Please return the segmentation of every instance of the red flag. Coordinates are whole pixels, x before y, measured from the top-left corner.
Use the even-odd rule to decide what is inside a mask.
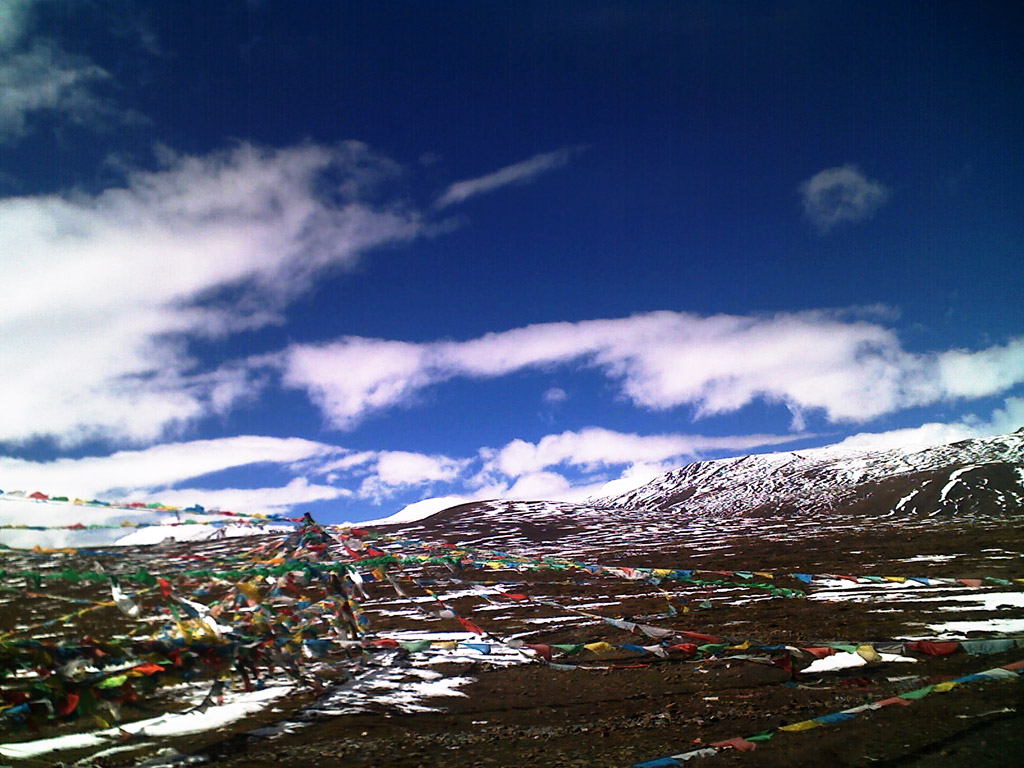
[[[164,671],[164,667],[152,662],[147,662],[133,668],[131,671],[145,676],[150,676],[158,672]]]
[[[486,633],[483,630],[470,620],[462,617],[457,617],[460,623],[466,631],[479,635],[483,635]]]
[[[785,651],[783,654],[777,657],[773,658],[772,663],[773,665],[782,669],[792,675],[792,657],[790,651]]]
[[[942,642],[922,641],[916,641],[906,645],[909,650],[930,655],[948,655],[957,651],[960,646],[959,642],[953,641]]]
[[[710,744],[711,747],[720,748],[725,748],[730,747],[742,752],[752,751],[756,748],[756,744],[741,737],[735,737],[728,739]]]
[[[721,641],[718,637],[699,633],[690,631],[681,631],[678,633],[689,638],[705,642],[706,643],[717,643]]]
[[[78,705],[80,698],[79,694],[68,693],[63,703],[58,707],[57,712],[59,716],[64,717],[71,714],[75,710]]]
[[[875,703],[879,706],[887,706],[897,704],[904,706],[910,706],[910,701],[903,699],[899,697],[891,697],[877,702]]]
[[[550,646],[545,644],[532,644],[526,643],[524,647],[531,649],[547,661],[552,661],[552,650]]]
[[[691,643],[682,643],[669,646],[667,650],[674,652],[684,653],[689,656],[695,655],[698,649],[696,645]]]
[[[172,587],[171,583],[167,580],[161,577],[157,577],[157,581],[160,587],[163,598],[167,598],[171,596]]]

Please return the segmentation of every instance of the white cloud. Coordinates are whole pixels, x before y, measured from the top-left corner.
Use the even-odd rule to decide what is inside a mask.
[[[0,51],[11,48],[25,36],[29,16],[32,7],[39,0],[0,0]]]
[[[974,438],[1011,433],[1024,426],[1024,398],[1012,397],[1006,399],[1002,407],[995,410],[987,420],[972,415],[953,423],[927,423],[917,427],[900,429],[877,433],[859,433],[848,437],[835,445],[841,448],[854,448],[868,450],[883,450],[895,448],[916,449]]]
[[[378,454],[376,463],[372,470],[372,474],[365,478],[359,488],[358,493],[361,498],[372,498],[379,502],[399,490],[420,486],[431,486],[437,483],[450,483],[456,480],[468,465],[470,460],[458,460],[440,455],[431,455],[402,451],[383,451]]]
[[[457,461],[445,456],[423,454],[401,451],[388,451],[381,454],[377,464],[377,474],[383,484],[395,486],[419,484],[428,482],[449,481],[455,478],[465,466],[465,461]]]
[[[625,491],[641,485],[661,473],[685,464],[703,454],[724,451],[748,451],[755,447],[781,444],[808,437],[804,435],[739,435],[714,437],[680,434],[642,435],[623,433],[599,427],[590,427],[580,430],[548,435],[533,443],[520,439],[512,440],[500,449],[482,448],[479,452],[481,469],[463,481],[464,488],[472,488],[471,498],[538,499],[573,502]]]
[[[948,443],[977,436],[974,429],[962,423],[927,423],[917,427],[906,428],[877,433],[857,433],[835,444],[839,448],[852,448],[872,451],[902,448],[910,450]]]
[[[575,497],[571,483],[561,474],[547,471],[526,474],[518,478],[512,486],[501,495],[505,498],[527,500],[567,500],[566,496]]]
[[[338,459],[327,462],[319,467],[319,471],[324,474],[337,473],[344,473],[368,464],[374,461],[378,457],[378,452],[374,451],[362,451],[358,452],[349,452]]]
[[[68,55],[48,42],[38,42],[25,52],[6,56],[0,67],[0,142],[20,137],[28,133],[29,121],[32,116],[43,112],[60,113],[77,124],[96,122],[100,117],[117,115],[111,106],[94,93],[93,85],[109,78],[109,73],[85,59]]]
[[[568,395],[566,391],[559,387],[551,387],[544,392],[543,397],[543,402],[549,405],[554,405],[562,403],[568,399]]]
[[[552,152],[539,154],[519,163],[507,166],[489,174],[476,178],[452,183],[436,202],[436,207],[441,208],[462,202],[469,198],[488,193],[500,188],[514,184],[525,184],[541,174],[567,164],[573,152],[571,148],[564,148]]]
[[[0,475],[3,491],[22,490],[89,499],[96,498],[111,500],[110,493],[122,495],[140,492],[144,494],[194,478],[228,469],[259,464],[274,464],[285,467],[294,467],[310,461],[320,461],[338,452],[336,447],[298,438],[278,438],[258,436],[239,436],[227,438],[165,444],[134,451],[120,451],[109,455],[36,461],[0,456]],[[196,502],[207,505],[202,497],[193,497],[186,505]],[[182,491],[166,492],[179,497]]]
[[[982,422],[979,428],[983,431],[979,434],[1006,434],[1024,428],[1024,397],[1012,397],[1005,400],[1002,408],[996,409],[988,421]]]
[[[352,491],[334,486],[310,483],[305,477],[295,477],[282,487],[251,488],[199,488],[177,489],[156,494],[137,494],[134,498],[145,501],[158,501],[175,506],[185,506],[199,501],[208,508],[227,510],[252,514],[267,514],[288,513],[295,505],[352,496]]]
[[[800,185],[800,190],[803,200],[804,212],[821,233],[825,233],[841,222],[854,222],[869,218],[888,200],[889,192],[886,187],[877,181],[869,179],[852,164],[822,170]]]
[[[950,350],[939,355],[937,361],[938,372],[943,389],[953,397],[980,398],[1004,392],[1024,379],[1024,339],[1016,339],[1005,345],[997,346],[976,352],[965,350]]]
[[[335,425],[343,429],[353,428],[366,412],[382,410],[407,403],[418,391],[430,383],[431,375],[427,368],[422,347],[404,342],[354,338],[346,338],[332,344],[322,345],[294,345],[286,352],[284,363],[285,374],[283,382],[286,386],[306,389],[313,400]]]
[[[475,459],[460,459],[438,454],[428,454],[397,450],[372,450],[353,452],[337,448],[334,453],[316,461],[311,469],[316,475],[325,477],[329,483],[343,482],[356,489],[355,494],[358,498],[371,500],[378,504],[400,492],[429,490],[439,485],[451,485],[462,481],[465,472]]]
[[[19,441],[50,435],[67,444],[97,437],[148,442],[207,414],[222,411],[258,385],[244,365],[229,365],[203,372],[187,351],[190,338],[222,336],[280,321],[280,311],[327,269],[351,267],[368,248],[414,237],[421,231],[417,214],[398,208],[374,207],[360,200],[361,190],[395,168],[356,142],[332,147],[311,145],[269,151],[246,144],[201,158],[166,154],[162,171],[131,173],[125,187],[96,194],[0,198],[0,283],[7,287],[0,308],[0,369],[9,373],[0,380],[0,400],[13,405],[0,412],[0,440]]]
[[[707,452],[725,450],[744,450],[759,446],[774,445],[794,441],[799,436],[758,435],[713,437],[679,434],[648,435],[626,434],[598,427],[591,427],[578,431],[570,431],[544,436],[536,444],[517,439],[510,442],[494,454],[488,463],[507,476],[515,477],[560,465],[579,467],[591,472],[612,466],[662,464],[666,462],[677,464]]]
[[[72,122],[100,128],[112,122],[136,121],[141,118],[133,112],[119,109],[110,101],[98,94],[97,85],[112,78],[110,73],[87,58],[69,53],[55,40],[32,35],[35,25],[34,6],[39,5],[38,0],[3,0],[0,4],[0,143],[16,139],[28,133],[32,119],[43,114],[59,115]]]
[[[838,311],[810,311],[759,316],[701,316],[663,311],[617,319],[537,324],[460,342],[446,341],[418,344],[349,337],[327,346],[294,345],[283,357],[286,383],[305,388],[337,427],[350,428],[375,411],[412,403],[423,388],[455,377],[492,378],[522,370],[574,365],[600,369],[634,405],[655,411],[690,405],[699,417],[731,413],[759,400],[789,408],[798,429],[808,413],[820,413],[831,423],[860,423],[910,407],[1004,393],[1024,382],[1024,338],[985,349],[916,353],[905,350],[896,332],[879,318]]]
[[[208,510],[225,510],[239,513],[271,515],[288,512],[296,505],[351,496],[351,491],[333,486],[312,484],[305,477],[294,477],[286,486],[258,488],[189,488],[155,493],[137,492],[118,500],[128,502],[159,503],[183,508],[200,502]],[[44,524],[50,526],[75,525],[117,525],[124,521],[154,525],[188,519],[188,512],[179,514],[146,510],[127,510],[114,507],[88,506],[64,502],[36,502],[2,495],[0,499],[0,522],[7,524]],[[16,547],[47,546],[51,547],[108,544],[124,535],[123,529],[85,531],[52,530],[46,531],[0,530],[0,542]],[[199,526],[186,525],[165,531],[166,535],[191,538],[204,529]],[[153,540],[165,537],[138,534],[125,543]],[[226,517],[206,517],[207,521],[231,521]]]
[[[176,519],[167,513],[81,505],[64,502],[31,502],[10,494],[15,490],[40,491],[52,496],[122,502],[160,503],[183,508],[198,503],[209,509],[268,514],[288,512],[294,505],[351,496],[353,491],[329,485],[310,484],[304,476],[293,477],[285,486],[261,488],[181,488],[170,490],[165,487],[231,468],[274,465],[292,473],[308,470],[341,450],[328,445],[297,438],[240,436],[228,438],[159,445],[142,450],[74,459],[62,458],[46,462],[0,457],[0,473],[4,494],[0,496],[0,522],[11,524],[71,525],[116,524],[126,519],[138,523],[155,523]],[[0,541],[13,546],[82,546],[106,543],[123,534],[118,531],[94,531],[82,533],[63,531],[34,532],[0,531]]]
[[[594,496],[602,498],[607,497],[616,497],[636,489],[650,482],[675,467],[644,464],[636,464],[627,469],[621,476],[604,484]]]

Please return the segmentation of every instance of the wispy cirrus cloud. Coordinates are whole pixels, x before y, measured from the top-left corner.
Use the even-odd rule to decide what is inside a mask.
[[[301,471],[305,467],[321,464],[343,451],[337,447],[304,439],[241,435],[235,437],[162,444],[139,450],[118,451],[111,454],[39,461],[0,456],[0,474],[5,492],[20,489],[89,499],[98,497],[102,499],[121,498],[140,493],[147,494],[212,473],[246,466],[269,465]],[[178,499],[183,494],[175,491],[173,495]]]
[[[537,324],[467,340],[421,343],[349,337],[323,345],[293,345],[280,358],[286,385],[307,390],[333,425],[349,430],[374,413],[413,404],[423,389],[457,377],[489,379],[520,371],[582,366],[599,370],[618,388],[620,395],[641,408],[660,411],[687,405],[700,417],[732,413],[756,401],[783,406],[791,412],[795,429],[801,429],[806,413],[818,413],[831,423],[863,423],[886,414],[941,401],[969,400],[1003,394],[1024,382],[1024,337],[979,350],[956,349],[919,353],[905,349],[895,329],[885,324],[884,313],[824,310],[747,316],[656,312],[615,319]]]
[[[357,499],[379,504],[401,492],[431,493],[435,490],[463,486],[469,475],[466,471],[479,457],[456,458],[400,450],[358,451],[305,439],[244,435],[234,437],[169,443],[107,454],[42,461],[0,456],[0,478],[5,500],[15,490],[34,491],[88,500],[160,502],[174,506],[187,506],[198,503],[206,507],[253,513],[289,512],[295,506],[332,499]],[[217,473],[251,467],[269,468],[290,477],[284,485],[253,488],[204,486],[203,477]],[[48,525],[101,521],[103,510],[60,504],[45,507]],[[26,523],[32,512],[23,505],[0,507],[0,521]],[[127,515],[122,509],[110,512],[118,521]],[[21,513],[20,519],[4,517],[6,513]],[[153,513],[142,512],[142,518],[153,521]]]
[[[462,202],[470,198],[485,194],[510,185],[527,183],[542,174],[567,164],[577,149],[571,148],[563,148],[552,152],[538,154],[524,161],[511,165],[477,178],[459,181],[450,185],[435,203],[435,207],[442,208]]]
[[[121,122],[140,122],[143,118],[133,111],[121,108],[100,93],[99,87],[112,79],[110,72],[86,57],[67,52],[57,40],[36,34],[36,8],[42,4],[42,0],[4,0],[0,5],[0,143],[13,141],[30,133],[32,120],[43,115],[53,115],[76,124],[101,128],[106,124]]]
[[[48,435],[66,445],[97,438],[134,442],[156,440],[206,415],[221,412],[259,388],[250,368],[226,362],[205,371],[188,352],[189,340],[220,337],[281,322],[281,311],[326,271],[348,268],[376,245],[415,238],[423,231],[420,214],[401,206],[365,202],[362,191],[397,171],[394,163],[353,142],[330,146],[310,144],[269,150],[246,143],[204,156],[182,156],[164,150],[160,170],[130,172],[124,186],[97,193],[0,198],[0,284],[10,287],[0,305],[0,368],[20,373],[0,379],[0,399],[16,406],[0,412],[0,441],[17,442]]]
[[[800,185],[804,213],[823,235],[839,224],[860,221],[870,218],[889,198],[891,192],[882,184],[865,176],[856,166],[848,165],[823,169]]]
[[[56,113],[76,124],[94,123],[105,116],[109,117],[116,114],[110,103],[98,96],[93,86],[108,79],[110,75],[107,71],[84,58],[69,55],[51,42],[44,41],[33,44],[31,48],[17,53],[8,53],[0,64],[0,142],[15,140],[28,133],[31,117],[41,113]]]
[[[0,380],[0,397],[16,406],[0,412],[0,442],[17,443],[43,437],[67,446],[93,439],[138,443],[163,439],[212,414],[220,414],[261,391],[268,360],[285,359],[285,385],[306,389],[318,405],[341,423],[355,424],[367,410],[382,410],[412,399],[434,376],[423,346],[349,336],[332,344],[296,346],[258,361],[223,361],[205,369],[189,351],[196,340],[224,338],[284,322],[284,310],[325,275],[350,268],[375,247],[435,234],[428,215],[403,200],[389,203],[385,188],[404,173],[399,165],[356,141],[332,145],[304,144],[274,150],[243,142],[229,149],[191,157],[160,147],[157,170],[126,170],[124,184],[91,194],[14,195],[0,198],[0,252],[12,255],[0,261],[0,283],[17,287],[0,305],[0,365],[20,375]],[[349,358],[353,363],[341,388],[321,379],[322,371]],[[539,167],[560,161],[548,157]]]

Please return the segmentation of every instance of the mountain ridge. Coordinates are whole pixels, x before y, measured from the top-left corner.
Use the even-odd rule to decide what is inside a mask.
[[[371,527],[414,537],[438,537],[478,546],[563,554],[599,550],[624,555],[642,555],[655,544],[666,551],[676,546],[711,547],[723,539],[754,536],[793,540],[831,530],[864,530],[885,524],[904,527],[907,520],[992,520],[1020,516],[1024,508],[1024,430],[1013,433],[948,443],[915,450],[858,450],[833,446],[805,451],[790,451],[697,462],[677,468],[628,493],[576,503],[546,501],[500,500],[476,501],[452,506],[416,521]]]

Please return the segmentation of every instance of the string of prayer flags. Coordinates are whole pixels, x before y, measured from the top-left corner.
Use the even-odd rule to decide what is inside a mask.
[[[945,693],[960,685],[968,683],[996,680],[1020,680],[1024,669],[1024,660],[959,678],[955,680],[928,686],[881,700],[781,726],[772,731],[764,731],[748,737],[736,737],[715,742],[706,748],[632,764],[632,768],[676,768],[695,758],[716,755],[720,750],[732,748],[742,751],[752,751],[757,743],[770,740],[776,732],[798,733],[826,726],[850,721],[860,714],[881,709],[891,705],[909,706],[915,701],[934,693]]]

